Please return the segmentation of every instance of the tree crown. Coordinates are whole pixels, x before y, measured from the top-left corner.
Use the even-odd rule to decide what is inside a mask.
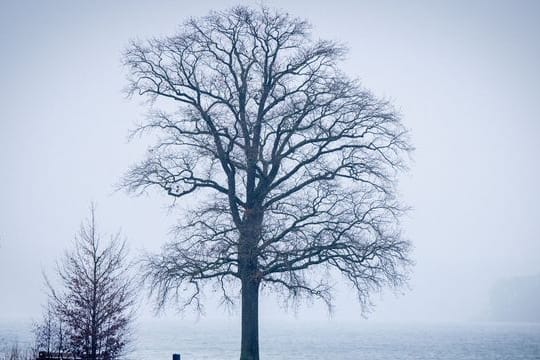
[[[166,245],[162,254],[148,259],[148,276],[162,303],[186,284],[194,291],[183,297],[184,305],[197,304],[201,280],[214,279],[227,301],[231,300],[227,288],[230,278],[241,277],[243,260],[248,256],[255,260],[256,276],[269,287],[278,287],[294,298],[304,294],[317,296],[330,303],[330,284],[325,277],[311,271],[320,267],[342,273],[358,291],[360,302],[367,304],[368,292],[385,284],[398,285],[404,281],[410,243],[401,236],[398,219],[403,210],[396,198],[396,176],[406,168],[405,156],[411,149],[407,133],[398,114],[389,102],[379,99],[340,71],[339,64],[346,51],[344,46],[331,41],[313,39],[309,22],[266,8],[236,7],[201,18],[188,20],[176,35],[131,44],[125,54],[125,63],[129,69],[129,92],[147,97],[154,104],[152,114],[135,132],[155,131],[160,137],[144,161],[134,166],[124,178],[123,185],[134,192],[156,186],[177,199],[196,193],[201,201],[181,225],[174,241]],[[174,111],[165,111],[166,100],[175,105]]]

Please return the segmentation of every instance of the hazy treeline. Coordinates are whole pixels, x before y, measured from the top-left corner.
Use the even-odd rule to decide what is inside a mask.
[[[490,301],[491,311],[490,318],[495,321],[518,322],[540,322],[540,303],[538,300],[540,297],[540,274],[533,276],[514,277],[498,281],[492,289]]]
[[[21,346],[17,342],[10,344],[0,343],[0,360],[34,360],[37,356],[37,350],[28,346]]]

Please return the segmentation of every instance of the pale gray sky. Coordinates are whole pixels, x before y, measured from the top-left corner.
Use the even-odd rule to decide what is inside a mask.
[[[392,99],[401,111],[416,147],[411,172],[402,180],[401,191],[406,202],[414,208],[405,221],[405,231],[414,243],[416,264],[409,289],[400,297],[387,294],[373,298],[378,305],[371,317],[376,320],[465,320],[485,317],[489,289],[499,278],[540,273],[540,160],[540,113],[540,1],[285,1],[277,0],[264,2],[310,20],[317,36],[346,42],[351,49],[344,67],[351,76],[359,77],[375,93]],[[253,1],[20,1],[0,1],[0,177],[0,318],[37,316],[44,298],[41,271],[51,272],[55,261],[69,245],[92,200],[98,203],[98,216],[105,231],[123,230],[135,255],[141,249],[155,250],[168,239],[167,230],[175,216],[166,212],[169,199],[154,193],[150,197],[134,198],[114,191],[114,186],[129,165],[143,156],[143,142],[126,143],[128,131],[145,112],[138,99],[126,100],[121,89],[127,84],[119,56],[130,39],[171,34],[184,19],[236,4],[259,4]],[[359,308],[351,294],[340,292],[335,319],[359,318]],[[298,321],[323,316],[316,306],[298,313]],[[264,300],[262,318],[275,316],[279,308]],[[222,312],[208,307],[208,317]]]

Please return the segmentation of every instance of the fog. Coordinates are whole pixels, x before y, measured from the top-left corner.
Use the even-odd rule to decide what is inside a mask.
[[[415,147],[410,171],[401,179],[400,190],[404,202],[412,206],[402,226],[413,243],[415,264],[408,288],[373,296],[375,308],[368,318],[375,321],[456,321],[485,320],[489,317],[490,292],[497,282],[520,276],[533,276],[540,273],[540,219],[538,208],[540,201],[540,126],[538,104],[540,97],[540,3],[535,1],[372,2],[362,1],[275,1],[264,2],[269,6],[281,8],[312,21],[315,36],[344,42],[351,48],[343,68],[378,95],[391,99],[401,111]],[[156,251],[169,238],[168,228],[176,222],[170,199],[156,192],[137,198],[115,190],[117,182],[130,165],[141,158],[146,146],[143,140],[126,141],[134,123],[142,119],[146,110],[138,98],[127,99],[122,91],[126,82],[120,54],[131,39],[171,34],[184,19],[238,4],[259,4],[251,1],[115,1],[3,1],[0,5],[1,82],[0,97],[0,319],[38,317],[45,298],[42,272],[52,273],[56,259],[68,248],[92,201],[96,202],[98,219],[104,233],[122,230],[135,257],[143,250]],[[271,297],[263,298],[262,319],[288,318],[303,321],[329,318],[323,307],[316,304],[285,313]],[[351,290],[339,284],[333,321],[361,319],[360,309]],[[210,300],[205,318],[222,318],[224,312]],[[151,316],[150,306],[143,306],[144,316]]]

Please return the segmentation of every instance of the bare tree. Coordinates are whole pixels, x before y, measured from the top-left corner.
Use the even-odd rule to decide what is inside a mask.
[[[191,305],[199,307],[202,286],[209,281],[221,289],[224,301],[233,302],[235,286],[241,285],[242,326],[241,359],[259,359],[258,336],[258,299],[261,286],[293,298],[316,296],[331,305],[331,274],[341,273],[356,289],[363,308],[370,304],[368,294],[386,284],[397,286],[405,280],[410,243],[401,236],[398,220],[402,210],[395,193],[396,177],[405,167],[404,159],[411,148],[406,131],[391,104],[377,98],[341,72],[338,65],[347,50],[336,42],[312,39],[308,22],[278,11],[237,7],[221,12],[213,12],[206,17],[188,20],[177,35],[131,44],[125,54],[125,63],[129,69],[129,93],[145,96],[153,107],[148,118],[134,133],[154,132],[158,139],[145,160],[130,169],[122,185],[138,194],[151,187],[160,189],[178,200],[195,194],[198,205],[189,207],[190,215],[179,227],[175,240],[164,247],[162,253],[147,259],[147,277],[160,306],[174,298],[183,307]]]
[[[60,332],[66,336],[64,350],[73,356],[90,360],[105,359],[118,359],[123,355],[130,338],[130,326],[134,315],[133,308],[135,300],[134,285],[130,272],[125,241],[121,241],[119,234],[112,236],[108,242],[103,242],[96,228],[94,206],[92,205],[89,219],[81,225],[79,233],[75,238],[74,247],[71,251],[67,252],[58,264],[57,274],[62,287],[57,288],[48,280],[46,280],[50,293],[50,298],[55,316],[64,329]]]
[[[65,352],[65,337],[66,339],[65,329],[62,325],[62,320],[56,312],[56,309],[53,302],[49,301],[45,307],[43,312],[41,321],[34,324],[33,331],[35,338],[35,348],[50,353],[56,353],[61,354]]]

